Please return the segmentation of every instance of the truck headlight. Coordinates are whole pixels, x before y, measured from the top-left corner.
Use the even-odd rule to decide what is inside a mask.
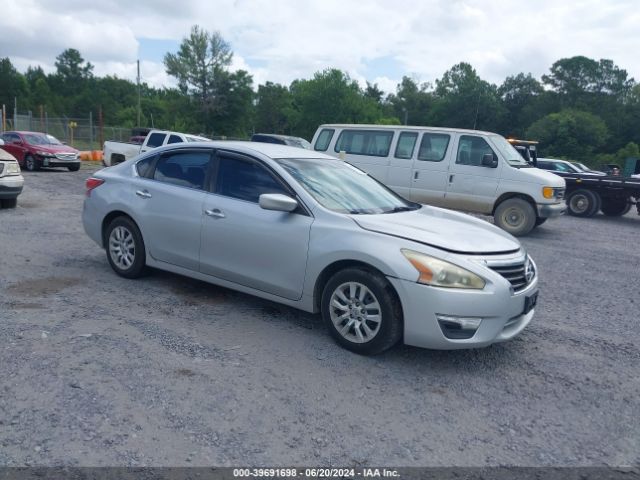
[[[542,189],[542,194],[544,198],[548,199],[552,199],[554,196],[554,188],[549,186],[544,186]]]
[[[474,289],[483,289],[486,283],[481,277],[467,270],[450,263],[425,254],[406,249],[401,249],[402,253],[415,268],[419,272],[418,283],[441,287],[451,288]]]

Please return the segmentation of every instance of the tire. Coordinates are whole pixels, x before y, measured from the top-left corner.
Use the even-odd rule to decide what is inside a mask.
[[[12,198],[14,199],[8,199],[2,200],[2,207],[5,208],[15,208],[17,205],[17,198]]]
[[[591,217],[597,213],[600,208],[601,202],[600,196],[596,193],[585,189],[579,189],[572,192],[568,195],[566,200],[567,206],[567,212],[571,215],[579,217]]]
[[[536,225],[537,214],[533,206],[528,202],[521,198],[509,198],[499,204],[494,213],[494,220],[496,225],[514,236],[522,236],[528,234]]]
[[[537,227],[543,224],[547,221],[547,218],[545,218],[537,217],[536,219],[535,226]]]
[[[600,209],[604,215],[609,216],[622,216],[629,212],[632,206],[630,202],[625,198],[606,198],[602,200],[602,204]]]
[[[146,272],[146,253],[143,238],[136,224],[128,217],[121,216],[114,219],[107,228],[105,234],[105,249],[109,263],[114,271],[119,275],[126,278],[133,279],[143,276]],[[121,252],[125,252],[124,256]]]
[[[68,170],[71,172],[75,172],[80,170],[80,165],[76,165],[68,167]]]
[[[392,347],[402,339],[403,326],[401,306],[395,292],[387,280],[381,274],[361,268],[348,268],[334,274],[324,287],[321,302],[322,315],[332,337],[343,347],[358,354],[368,355],[379,354]]]
[[[26,155],[24,159],[24,163],[26,170],[31,171],[31,172],[36,171],[40,169],[40,166],[38,162],[33,156],[29,155]]]

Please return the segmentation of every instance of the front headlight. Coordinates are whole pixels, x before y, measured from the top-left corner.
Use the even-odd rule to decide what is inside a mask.
[[[36,151],[36,154],[43,157],[50,157],[54,156],[54,155],[48,152],[42,151]]]
[[[475,289],[483,289],[486,283],[485,280],[473,273],[467,270],[450,263],[425,254],[406,249],[401,249],[402,253],[416,269],[419,273],[418,283],[441,287],[452,288]]]

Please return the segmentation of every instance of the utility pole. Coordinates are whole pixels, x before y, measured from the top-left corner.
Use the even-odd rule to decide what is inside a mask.
[[[140,126],[141,108],[141,97],[140,76],[140,62],[138,58],[137,63],[137,85],[138,93],[137,114],[137,124],[138,128]]]

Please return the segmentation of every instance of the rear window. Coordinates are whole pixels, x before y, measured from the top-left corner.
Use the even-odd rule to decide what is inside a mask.
[[[155,148],[163,145],[164,140],[166,136],[166,134],[162,133],[156,133],[158,132],[151,134],[148,140],[147,145],[148,147]]]
[[[170,144],[178,143],[182,143],[183,141],[181,137],[177,135],[173,135],[172,133],[169,138],[167,143]]]
[[[335,130],[331,129],[323,129],[320,133],[315,143],[314,149],[317,151],[325,151],[327,150],[333,136]]]
[[[378,156],[383,157],[388,156],[391,143],[393,138],[394,132],[387,131],[367,130],[343,130],[338,139],[335,146],[335,152],[345,151],[348,154],[374,156]]]

